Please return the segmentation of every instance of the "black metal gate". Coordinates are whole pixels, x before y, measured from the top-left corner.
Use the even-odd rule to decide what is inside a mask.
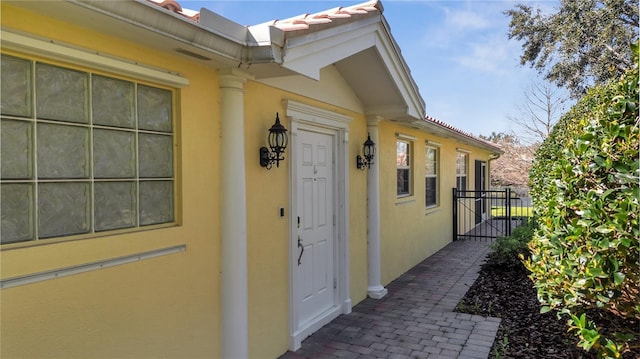
[[[509,188],[502,190],[459,190],[453,187],[453,240],[468,239],[483,239],[492,240],[504,236],[510,235],[513,229],[526,222],[532,214],[532,209],[530,205],[530,199],[519,197]]]

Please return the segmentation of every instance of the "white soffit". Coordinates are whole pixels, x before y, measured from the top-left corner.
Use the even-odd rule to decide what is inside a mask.
[[[389,33],[384,18],[376,16],[330,28],[295,36],[295,32],[288,32],[282,66],[312,79],[320,80],[320,69],[333,64],[354,90],[366,108],[366,113],[372,115],[380,115],[401,120],[416,119],[423,119],[425,115],[425,105],[422,99],[396,44]]]

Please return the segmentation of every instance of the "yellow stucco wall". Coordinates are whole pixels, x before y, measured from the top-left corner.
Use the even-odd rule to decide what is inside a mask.
[[[452,241],[452,190],[456,185],[456,155],[458,147],[469,151],[468,168],[468,188],[473,189],[475,179],[474,160],[488,161],[489,152],[461,143],[453,139],[440,137],[423,131],[389,122],[381,122],[380,127],[378,153],[380,166],[390,170],[382,170],[380,180],[381,222],[381,243],[382,281],[384,286]],[[412,150],[412,195],[404,197],[397,197],[396,154],[396,144],[399,135],[410,139]],[[439,203],[437,207],[427,209],[425,205],[425,169],[426,141],[434,141],[439,149]]]
[[[190,85],[176,90],[176,155],[178,190],[176,202],[180,209],[178,226],[61,241],[55,240],[4,246],[1,253],[1,277],[6,278],[83,264],[185,243],[187,251],[124,265],[2,290],[0,301],[0,358],[59,357],[71,358],[102,357],[220,357],[220,242],[219,163],[225,160],[224,149],[220,149],[220,93],[216,71],[180,56],[157,51],[19,9],[2,2],[2,26],[22,31],[179,73],[190,81]],[[251,358],[274,358],[286,351],[288,345],[290,304],[289,271],[289,214],[290,148],[279,168],[268,171],[258,165],[258,149],[266,144],[266,134],[278,111],[284,126],[290,129],[283,100],[292,100],[353,118],[349,126],[348,158],[350,295],[353,306],[367,297],[367,172],[356,170],[355,160],[368,133],[365,115],[355,110],[362,107],[344,81],[335,81],[336,70],[326,74],[333,81],[317,83],[304,81],[306,94],[334,88],[344,102],[337,106],[286,91],[289,79],[262,83],[250,80],[245,85],[245,131],[249,316],[249,353]],[[469,185],[473,184],[473,160],[487,160],[488,154],[450,140],[388,122],[380,122],[377,160],[380,164],[382,265],[382,281],[386,284],[451,241],[451,188],[455,186],[455,155],[457,146],[469,149]],[[396,132],[413,136],[413,196],[402,199],[396,197]],[[440,143],[440,206],[426,211],[424,205],[424,142],[429,139]],[[54,59],[40,58],[45,61],[68,66]],[[279,207],[284,208],[285,218],[279,218]],[[82,69],[101,72],[97,68]]]
[[[219,124],[219,94],[216,72],[172,54],[162,53],[16,8],[2,1],[1,21],[4,28],[19,30],[103,53],[180,73],[190,81],[190,85],[176,91],[176,145],[177,179],[184,190],[176,198],[176,204],[182,204],[178,226],[55,243],[56,239],[18,245],[2,246],[0,274],[5,278],[79,265],[182,244],[186,244],[186,251],[114,267],[2,290],[0,301],[0,358],[172,357],[211,357],[219,354],[219,245]],[[75,68],[54,59],[41,60]],[[100,68],[82,69],[101,72]],[[106,73],[118,78],[117,73]]]

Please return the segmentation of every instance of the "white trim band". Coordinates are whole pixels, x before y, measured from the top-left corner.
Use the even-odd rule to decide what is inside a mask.
[[[48,41],[18,34],[3,29],[1,36],[1,47],[23,52],[32,55],[45,56],[64,61],[77,65],[86,66],[103,70],[107,70],[119,74],[125,74],[136,78],[176,87],[183,87],[189,85],[189,80],[179,75],[166,70],[155,69],[150,67],[144,66],[134,62],[107,56],[103,54],[73,47],[70,45],[65,45],[57,43],[52,40]]]
[[[4,289],[38,282],[82,273],[116,266],[167,255],[182,252],[186,250],[186,244],[155,250],[99,261],[58,269],[4,279],[0,281],[0,288]]]
[[[401,133],[397,133],[395,134],[397,139],[408,141],[415,141],[417,137]]]

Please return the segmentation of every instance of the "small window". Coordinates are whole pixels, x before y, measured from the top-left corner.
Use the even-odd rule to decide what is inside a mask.
[[[467,165],[468,159],[467,161],[468,156],[466,153],[458,152],[457,151],[456,170],[456,188],[459,190],[467,190]]]
[[[428,146],[426,147],[425,170],[425,203],[426,207],[434,207],[438,205],[439,191],[438,192],[439,180],[438,181],[439,173],[439,152],[437,147]]]
[[[412,195],[411,194],[411,146],[409,142],[401,140],[397,140],[397,194],[399,197]]]
[[[1,109],[1,190],[2,216],[0,235],[2,244],[138,227],[174,222],[174,172],[173,91],[10,56],[1,55],[2,94]]]

